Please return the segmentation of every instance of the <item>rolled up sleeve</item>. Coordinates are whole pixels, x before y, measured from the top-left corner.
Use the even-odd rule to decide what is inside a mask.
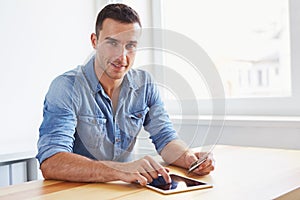
[[[38,149],[38,153],[36,157],[40,164],[46,159],[52,156],[57,153],[62,152],[73,152],[74,137],[75,129],[77,121],[74,109],[74,105],[76,101],[76,99],[72,90],[72,83],[64,77],[59,77],[53,81],[46,96],[44,103],[43,114],[43,121],[40,127],[39,132]]]
[[[148,100],[149,111],[147,114],[144,125],[145,130],[149,132],[150,134],[150,138],[155,146],[156,150],[160,154],[163,149],[167,144],[173,140],[178,139],[177,133],[176,132],[171,121],[170,120],[166,110],[165,111],[164,105],[161,99],[158,88],[155,84],[151,84]]]

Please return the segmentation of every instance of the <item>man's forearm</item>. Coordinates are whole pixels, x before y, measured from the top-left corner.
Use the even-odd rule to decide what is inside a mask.
[[[186,156],[192,154],[192,153],[184,142],[180,140],[174,140],[170,142],[164,147],[164,148],[161,153],[163,160],[170,164],[185,168],[187,168],[189,167],[189,163],[187,163],[187,161]]]
[[[44,161],[41,166],[41,169],[45,179],[52,179],[69,181],[84,182],[106,182],[118,180],[124,181],[129,183],[134,182],[138,182],[142,185],[146,185],[148,181],[149,183],[160,174],[163,176],[166,182],[171,182],[170,176],[168,174],[166,169],[158,163],[150,156],[145,156],[145,157],[135,161],[125,163],[109,161],[95,161],[87,158],[83,156],[71,153],[63,152],[62,153],[58,153]]]
[[[118,171],[111,167],[112,162],[99,161],[95,161],[80,155],[64,152],[60,152],[62,153],[58,153],[44,161],[41,166],[41,170],[45,179],[51,179],[71,181],[82,182],[106,182],[111,181],[118,180]]]

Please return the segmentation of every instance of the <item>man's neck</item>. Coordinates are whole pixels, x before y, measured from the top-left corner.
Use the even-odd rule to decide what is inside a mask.
[[[104,90],[108,96],[112,99],[113,96],[117,94],[120,89],[120,86],[123,80],[124,79],[120,79],[116,80],[111,79],[104,74],[103,73],[99,80]]]
[[[122,82],[123,78],[122,80],[115,80],[113,81],[103,74],[99,80],[105,92],[110,98],[112,102],[112,104],[114,115],[115,113],[117,108],[119,96],[120,90],[120,86]]]

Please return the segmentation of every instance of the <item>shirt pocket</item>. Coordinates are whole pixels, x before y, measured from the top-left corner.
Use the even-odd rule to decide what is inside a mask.
[[[140,130],[142,127],[145,120],[146,114],[148,113],[149,109],[149,107],[146,107],[145,109],[137,111],[135,111],[129,114],[130,131],[129,132],[130,135],[133,136],[137,135]]]
[[[77,129],[77,133],[80,139],[85,147],[92,148],[99,148],[99,145],[104,142],[103,141],[105,137],[106,133],[106,121],[108,120],[102,117],[94,116],[87,116],[79,115],[78,118],[78,123],[76,129]]]

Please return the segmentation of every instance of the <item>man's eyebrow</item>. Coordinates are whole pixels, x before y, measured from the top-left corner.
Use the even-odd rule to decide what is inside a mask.
[[[114,38],[110,37],[106,37],[105,40],[108,40],[116,42],[120,42],[120,41]]]
[[[133,44],[137,44],[139,42],[137,41],[129,41],[129,43]]]
[[[108,36],[108,37],[105,38],[105,40],[113,41],[114,42],[118,42],[119,44],[120,41],[114,38]],[[139,42],[135,40],[131,41],[127,41],[129,42],[127,43],[136,44]]]

